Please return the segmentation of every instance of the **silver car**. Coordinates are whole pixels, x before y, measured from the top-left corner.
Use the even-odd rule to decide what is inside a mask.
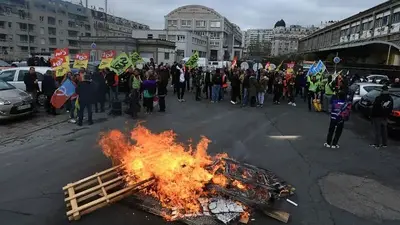
[[[0,120],[4,120],[26,115],[33,113],[32,97],[27,93],[0,79]]]
[[[389,80],[388,76],[384,75],[376,75],[372,74],[374,75],[370,75],[366,77],[368,81],[368,82],[377,83],[379,84],[382,80]]]
[[[358,104],[362,97],[372,90],[383,86],[383,85],[375,83],[363,82],[358,82],[360,83],[356,83],[350,86],[350,91],[352,92],[353,96],[353,101],[352,103],[356,110],[357,103]]]

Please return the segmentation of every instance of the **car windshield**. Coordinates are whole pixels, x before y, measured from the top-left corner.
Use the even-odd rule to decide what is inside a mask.
[[[15,89],[15,87],[8,83],[2,80],[0,80],[0,91],[8,90],[13,89]]]
[[[400,95],[391,95],[393,100],[393,108],[396,110],[400,110]]]
[[[373,99],[377,97],[379,94],[380,96],[381,90],[375,89],[373,90],[372,90],[365,95],[365,97],[370,98],[368,99]]]

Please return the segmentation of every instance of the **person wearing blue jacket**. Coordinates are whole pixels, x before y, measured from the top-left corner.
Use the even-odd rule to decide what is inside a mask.
[[[346,93],[342,92],[338,92],[337,96],[332,97],[331,104],[332,102],[332,107],[330,116],[331,118],[327,136],[326,143],[324,143],[324,146],[330,148],[335,148],[333,149],[339,148],[338,142],[342,133],[344,125],[344,122],[348,120],[349,118],[350,111],[351,107],[351,103],[346,99]]]

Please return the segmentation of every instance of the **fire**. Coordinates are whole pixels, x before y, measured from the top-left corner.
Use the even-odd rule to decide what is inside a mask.
[[[105,155],[120,163],[126,175],[126,180],[127,184],[136,183],[150,178],[154,178],[154,184],[149,188],[143,191],[160,201],[163,207],[170,209],[179,209],[185,213],[195,213],[201,211],[201,206],[197,199],[210,195],[205,189],[206,184],[213,183],[222,186],[226,186],[228,182],[227,178],[223,175],[216,173],[220,169],[224,169],[224,163],[216,163],[218,158],[227,157],[226,153],[212,157],[206,153],[210,140],[203,136],[194,149],[190,146],[185,146],[176,141],[176,134],[172,131],[166,131],[159,134],[155,134],[139,124],[131,133],[131,137],[129,138],[119,131],[115,130],[103,134],[99,142]]]
[[[238,180],[234,180],[232,183],[232,185],[242,190],[246,190],[247,189],[245,185],[239,181]]]

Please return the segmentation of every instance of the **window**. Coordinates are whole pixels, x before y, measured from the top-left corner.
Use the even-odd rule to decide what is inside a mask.
[[[393,14],[392,17],[392,23],[399,23],[400,21],[400,12],[397,12]]]
[[[183,35],[177,35],[177,40],[180,41],[185,41],[185,36]]]
[[[148,34],[147,37],[149,39],[153,39],[153,34]]]
[[[11,28],[12,28],[12,22],[8,22],[8,27]]]
[[[377,88],[376,86],[364,86],[363,89],[367,92],[369,92]]]
[[[210,39],[220,39],[220,33],[218,32],[210,32]]]
[[[43,35],[45,31],[44,32],[44,27],[40,27],[40,34],[42,34]]]
[[[14,77],[16,70],[7,70],[9,71],[4,71],[1,73],[0,74],[0,79],[5,80],[3,81],[9,82],[14,81]]]
[[[166,40],[166,35],[164,34],[159,34],[158,37],[159,39]]]
[[[47,49],[43,48],[42,47],[41,52],[46,52],[46,50]]]
[[[173,26],[172,27],[177,26],[177,20],[168,20],[168,26],[171,26],[169,27]]]
[[[164,58],[165,60],[169,60],[169,53],[167,52],[164,53]]]
[[[61,25],[63,24],[63,21],[62,20],[58,20],[58,24]]]
[[[382,26],[387,26],[389,21],[389,16],[384,16],[382,19]]]
[[[190,20],[182,20],[181,22],[181,26],[184,27],[191,27],[192,23],[192,21]]]
[[[39,18],[40,22],[43,22],[44,20],[44,16],[40,16]]]
[[[210,22],[210,27],[213,28],[220,28],[221,26],[221,22],[217,21],[213,21],[215,22]]]
[[[201,21],[196,21],[196,27],[200,28],[205,27],[206,27],[206,21],[200,20]]]
[[[176,41],[176,35],[168,35],[168,40],[171,41]]]
[[[23,81],[25,76],[28,72],[28,70],[20,70],[18,74],[18,81]]]
[[[44,38],[41,38],[41,44],[43,45],[47,44],[46,43]]]

